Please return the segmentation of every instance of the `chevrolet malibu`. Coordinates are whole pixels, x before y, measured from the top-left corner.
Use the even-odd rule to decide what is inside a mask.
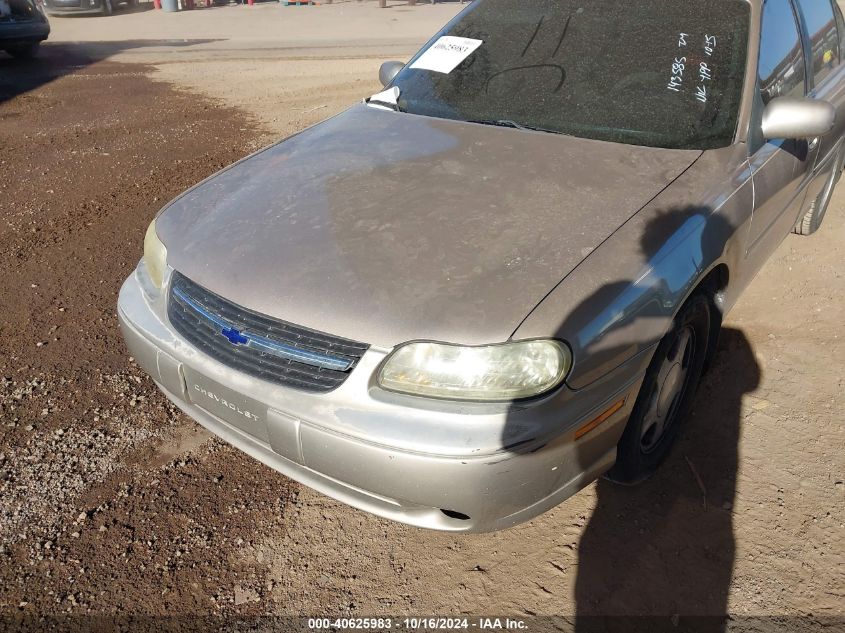
[[[459,532],[499,530],[529,519],[557,505],[601,475],[622,483],[640,482],[657,468],[676,439],[728,311],[773,251],[792,232],[807,235],[819,228],[843,166],[845,21],[831,0],[523,0],[475,0],[407,63],[387,62],[380,71],[385,90],[338,115],[247,158],[191,189],[164,208],[146,232],[143,258],[120,292],[119,317],[131,354],[174,403],[205,427],[270,467],[352,506],[414,526]]]

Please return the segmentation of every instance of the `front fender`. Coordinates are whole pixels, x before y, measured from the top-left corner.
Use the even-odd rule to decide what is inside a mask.
[[[586,258],[529,316],[514,333],[514,339],[553,337],[567,341],[573,350],[574,364],[567,382],[572,389],[582,389],[638,354],[644,366],[649,362],[651,349],[663,337],[676,313],[702,280],[717,266],[724,265],[730,270],[741,267],[747,225],[753,206],[753,188],[743,145],[705,153],[697,163]]]

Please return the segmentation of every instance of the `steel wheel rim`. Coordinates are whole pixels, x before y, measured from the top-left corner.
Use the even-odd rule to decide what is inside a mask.
[[[672,343],[663,359],[651,392],[641,428],[640,449],[645,454],[653,452],[660,444],[674,424],[677,413],[686,392],[690,374],[690,370],[695,352],[695,332],[692,326],[687,326],[678,330]]]

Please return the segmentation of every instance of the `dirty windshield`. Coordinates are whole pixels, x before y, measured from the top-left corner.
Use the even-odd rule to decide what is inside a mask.
[[[730,145],[735,132],[745,66],[750,7],[742,0],[711,2],[704,0],[520,0],[477,0],[425,46],[392,84],[400,88],[399,108],[410,113],[510,127],[520,127],[615,142],[662,147],[706,149]]]

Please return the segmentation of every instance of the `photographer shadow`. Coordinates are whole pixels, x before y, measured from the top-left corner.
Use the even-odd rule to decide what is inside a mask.
[[[677,445],[661,468],[647,482],[628,489],[605,480],[598,481],[596,507],[580,540],[575,594],[577,631],[724,631],[727,625],[728,601],[734,562],[733,510],[736,492],[742,397],[757,388],[761,374],[749,341],[740,330],[724,329],[709,373],[705,375]]]
[[[623,486],[601,478],[596,485],[597,502],[578,545],[575,587],[575,630],[579,632],[713,632],[726,630],[735,550],[732,515],[736,489],[743,395],[756,390],[762,376],[750,343],[741,330],[721,328],[721,279],[715,278],[706,294],[711,302],[711,332],[707,341],[706,370],[690,400],[678,411],[676,443],[651,478],[635,486]],[[730,219],[708,207],[687,206],[667,209],[644,223],[638,244],[639,258],[629,254],[629,275],[605,284],[570,310],[557,329],[557,337],[575,345],[576,353],[598,367],[611,368],[645,344],[672,330],[672,312],[697,283],[701,272],[722,259],[725,248],[737,231]],[[608,448],[587,435],[577,445],[581,471],[588,472]],[[502,439],[511,442],[520,429],[516,414]]]

